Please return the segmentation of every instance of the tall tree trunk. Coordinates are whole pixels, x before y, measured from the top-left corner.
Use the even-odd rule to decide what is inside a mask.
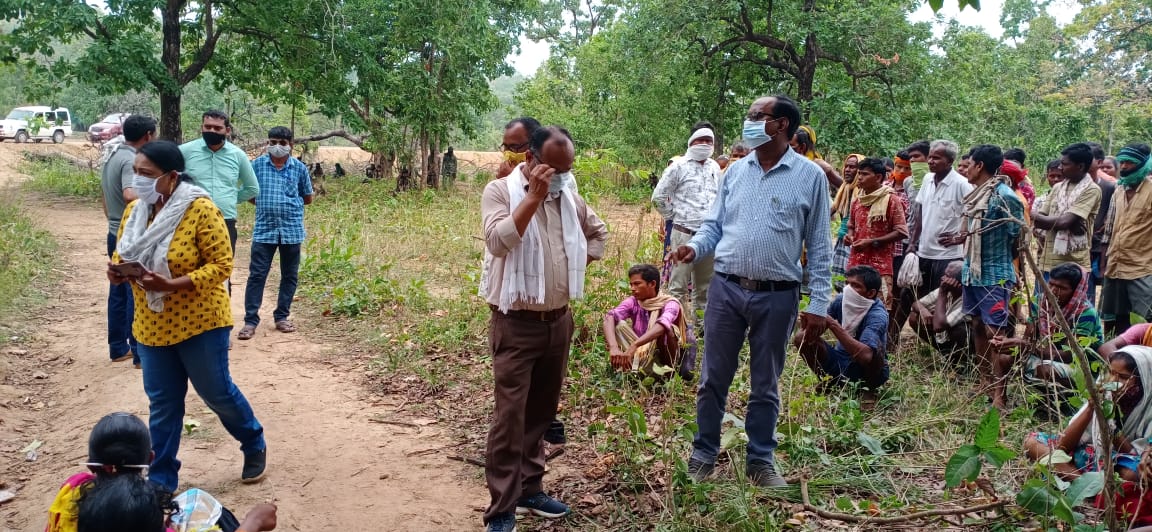
[[[809,33],[806,40],[803,59],[798,66],[797,87],[796,101],[799,105],[802,115],[802,121],[808,121],[809,104],[814,98],[814,92],[813,88],[818,62],[816,37],[814,33]]]
[[[181,35],[180,19],[182,2],[178,0],[167,0],[162,13],[162,47],[161,60],[168,74],[162,86],[157,87],[161,101],[161,114],[159,128],[160,138],[171,140],[178,143],[182,141],[181,118],[181,101],[182,87],[179,82],[180,76]]]
[[[421,188],[434,185],[430,181],[431,174],[429,173],[430,169],[428,158],[428,134],[426,130],[422,130],[417,138],[417,142],[419,146],[419,165],[420,171],[419,176]]]
[[[160,138],[172,141],[178,143],[182,142],[181,112],[182,92],[178,90],[173,93],[162,90],[160,94],[160,110],[159,133]]]
[[[434,172],[435,178],[434,182],[437,189],[442,188],[443,180],[442,169],[442,160],[440,156],[441,150],[441,140],[437,137],[433,142],[431,148],[434,155],[432,163],[432,167],[430,171]]]
[[[378,164],[378,168],[382,168],[382,178],[388,180],[393,178],[397,156],[395,152],[393,152],[374,154],[374,158],[379,156]]]

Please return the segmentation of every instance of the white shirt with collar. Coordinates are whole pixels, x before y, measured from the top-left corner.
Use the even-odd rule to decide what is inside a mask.
[[[943,246],[938,243],[938,236],[943,233],[954,233],[962,231],[963,200],[974,188],[968,180],[952,169],[938,185],[934,173],[926,176],[914,201],[920,205],[921,227],[917,255],[922,258],[934,260],[951,260],[963,258],[963,245]]]

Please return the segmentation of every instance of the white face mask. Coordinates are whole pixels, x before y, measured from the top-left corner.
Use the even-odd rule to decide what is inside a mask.
[[[156,189],[158,179],[139,175],[134,175],[133,180],[133,188],[137,196],[143,203],[152,205],[161,199],[162,196]]]
[[[277,144],[267,146],[266,150],[269,155],[275,158],[285,158],[291,154],[291,147]]]
[[[714,144],[696,144],[698,145],[693,145],[688,148],[688,157],[696,161],[702,161],[711,156],[714,150]]]
[[[565,185],[575,178],[570,171],[569,172],[557,173],[552,176],[549,186],[549,193],[557,193],[564,189]]]

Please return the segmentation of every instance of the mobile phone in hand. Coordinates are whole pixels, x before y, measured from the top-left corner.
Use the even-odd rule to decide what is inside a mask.
[[[131,261],[110,265],[111,269],[116,272],[125,277],[137,279],[142,277],[149,272],[142,264],[136,261]]]

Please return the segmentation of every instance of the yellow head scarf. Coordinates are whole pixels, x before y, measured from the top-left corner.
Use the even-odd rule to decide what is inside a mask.
[[[806,153],[803,154],[810,160],[822,159],[821,155],[814,149],[817,142],[817,137],[812,127],[808,125],[801,125],[798,129],[798,131],[804,131],[808,136],[810,143],[810,147]]]

